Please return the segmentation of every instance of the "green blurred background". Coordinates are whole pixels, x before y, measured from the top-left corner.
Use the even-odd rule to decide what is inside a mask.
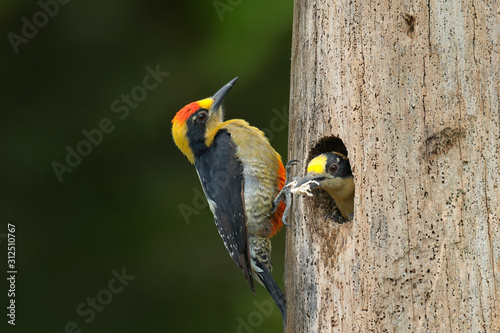
[[[288,109],[290,53],[292,28],[292,1],[254,1],[189,1],[76,0],[59,5],[58,12],[44,22],[38,1],[3,0],[0,4],[1,31],[4,37],[0,47],[2,114],[0,125],[0,144],[2,156],[0,255],[2,281],[0,293],[0,331],[37,332],[176,332],[281,332],[281,317],[273,302],[272,315],[255,304],[268,305],[271,299],[263,287],[257,286],[256,295],[252,294],[240,270],[231,260],[220,239],[205,201],[195,200],[201,188],[194,168],[175,146],[170,135],[170,121],[176,112],[187,103],[207,97],[235,76],[241,77],[225,101],[226,118],[244,118],[253,125],[267,129],[273,145],[286,161],[287,128],[277,115]],[[71,173],[64,173],[60,183],[53,169],[54,160],[64,165],[68,146],[74,149],[85,137],[81,131],[96,129],[103,118],[109,118],[113,127]],[[7,223],[16,225],[16,327],[7,325],[6,241]],[[123,120],[110,108],[113,101],[134,90],[139,93],[148,67],[169,73]],[[273,241],[274,277],[283,287],[284,235],[282,231]],[[36,35],[19,44],[17,54],[9,38],[9,32],[22,38],[23,17],[33,24],[34,14],[40,26]],[[108,284],[122,268],[129,276],[135,276],[121,292],[110,294]],[[91,309],[86,300],[98,296],[107,303],[94,317],[78,314],[75,309],[84,302],[83,310]],[[192,209],[189,218],[183,217],[179,207]]]

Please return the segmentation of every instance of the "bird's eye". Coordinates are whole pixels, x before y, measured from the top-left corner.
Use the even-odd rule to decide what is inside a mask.
[[[335,163],[331,163],[333,164],[329,165],[328,170],[328,172],[332,174],[336,172],[338,168],[338,165]]]
[[[198,113],[196,117],[196,120],[201,123],[205,123],[206,122],[208,118],[208,114],[207,111],[202,111]]]

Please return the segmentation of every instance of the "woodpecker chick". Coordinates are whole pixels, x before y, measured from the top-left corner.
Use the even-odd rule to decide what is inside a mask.
[[[335,202],[341,214],[345,221],[336,221],[339,222],[351,221],[354,210],[354,184],[353,177],[348,158],[342,154],[337,152],[328,152],[319,155],[312,159],[308,164],[306,176],[298,180],[297,183],[291,191],[294,193],[300,192],[310,194],[309,190],[316,188],[322,189],[329,193]]]
[[[225,246],[234,262],[241,268],[250,287],[254,293],[254,279],[261,283],[268,291],[282,313],[283,323],[286,323],[286,303],[283,293],[272,277],[271,248],[271,239],[282,226],[281,219],[285,205],[281,203],[274,207],[273,200],[285,184],[285,171],[280,156],[272,147],[262,131],[249,125],[246,121],[239,119],[224,121],[221,105],[225,97],[238,78],[234,78],[211,97],[187,105],[178,112],[172,121],[172,133],[175,144],[195,167],[210,208],[213,214],[216,226]]]

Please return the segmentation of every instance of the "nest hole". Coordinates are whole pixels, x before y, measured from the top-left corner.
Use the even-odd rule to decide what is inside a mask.
[[[339,137],[334,136],[325,137],[320,139],[316,144],[310,151],[307,160],[307,164],[315,157],[323,153],[335,151],[340,153],[346,156],[348,156],[347,148],[345,146],[343,142]]]
[[[307,164],[315,157],[323,153],[330,152],[338,152],[348,157],[348,151],[342,140],[338,137],[334,136],[322,137],[309,152],[306,163],[304,173],[305,174],[307,170]],[[314,196],[305,198],[313,211],[319,213],[318,218],[324,218],[328,213],[338,212],[335,202],[326,191],[320,189],[316,189],[312,191]]]

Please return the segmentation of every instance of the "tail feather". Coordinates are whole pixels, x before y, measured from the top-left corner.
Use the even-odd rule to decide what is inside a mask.
[[[286,300],[284,295],[280,288],[273,278],[271,274],[265,265],[258,264],[258,266],[262,271],[257,274],[261,282],[267,290],[275,303],[278,307],[282,315],[283,323],[283,330],[286,324],[287,315],[286,310]]]

